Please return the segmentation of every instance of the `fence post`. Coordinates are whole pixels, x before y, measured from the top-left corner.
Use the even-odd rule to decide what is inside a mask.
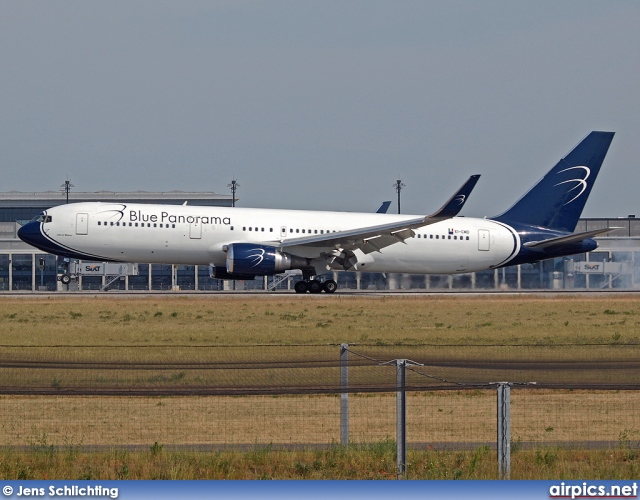
[[[498,468],[500,479],[510,479],[510,384],[506,382],[502,382],[497,384],[497,438]]]
[[[407,359],[396,359],[397,375],[397,437],[396,441],[397,447],[397,473],[399,477],[405,476],[406,468],[406,381],[406,369]]]
[[[341,445],[345,446],[348,445],[349,437],[349,414],[348,409],[349,405],[348,382],[348,344],[341,344],[340,359],[341,364],[340,373],[341,392],[340,403],[341,412],[340,413]]]

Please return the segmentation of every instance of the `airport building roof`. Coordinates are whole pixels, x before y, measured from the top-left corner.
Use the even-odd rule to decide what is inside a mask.
[[[69,196],[69,202],[89,202],[94,201],[139,203],[158,203],[181,204],[187,201],[193,205],[204,205],[231,206],[232,196],[210,192],[193,192],[179,191],[157,192],[140,191],[128,192],[105,191],[92,192],[78,192],[70,191]],[[11,192],[0,192],[0,207],[32,206],[36,205],[49,207],[66,203],[66,193],[60,191],[26,192],[11,191]]]
[[[190,205],[201,206],[232,206],[232,196],[210,192],[191,192],[179,191],[157,192],[140,191],[128,192],[101,191],[93,192],[84,192],[70,191],[68,201],[72,203],[79,202],[109,202],[132,203],[151,203],[180,205],[186,202]],[[39,213],[54,206],[65,204],[67,200],[66,193],[62,191],[24,192],[13,191],[9,192],[0,192],[0,222],[23,222],[31,219]]]

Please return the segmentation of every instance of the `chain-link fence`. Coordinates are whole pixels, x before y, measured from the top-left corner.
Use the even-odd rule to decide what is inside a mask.
[[[359,444],[398,439],[398,373],[395,359],[408,360],[405,381],[406,444],[410,448],[463,450],[486,446],[497,449],[498,421],[496,382],[510,382],[510,450],[553,446],[568,448],[603,448],[640,440],[640,345],[607,345],[375,346],[370,345],[272,346],[236,347],[173,346],[170,351],[157,346],[0,347],[0,443],[14,448],[44,445],[60,446],[146,448],[155,443],[186,450],[246,449],[260,445],[285,448],[325,447],[341,443]]]

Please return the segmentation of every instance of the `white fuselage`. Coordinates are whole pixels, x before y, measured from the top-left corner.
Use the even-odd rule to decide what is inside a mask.
[[[380,214],[190,206],[104,203],[77,203],[52,208],[45,213],[52,218],[42,226],[43,234],[61,247],[90,256],[95,260],[110,260],[130,262],[225,266],[227,245],[245,242],[277,246],[288,239],[342,231],[411,219],[417,216]],[[357,271],[428,274],[442,274],[478,271],[503,265],[516,255],[520,248],[520,240],[515,230],[505,224],[486,219],[457,217],[414,230],[415,236],[367,254],[358,251]],[[305,246],[295,247],[286,250],[316,261],[320,273],[325,271],[326,262],[319,255],[331,249]]]

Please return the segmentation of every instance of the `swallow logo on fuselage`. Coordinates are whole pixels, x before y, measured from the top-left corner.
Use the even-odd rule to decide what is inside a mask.
[[[114,204],[113,206],[118,208],[102,210],[96,214],[112,214],[106,218],[110,219],[117,216],[117,220],[114,219],[114,222],[120,222],[124,217],[124,212],[128,206],[124,204]]]
[[[588,186],[587,182],[586,182],[590,175],[590,169],[586,166],[572,166],[574,167],[569,167],[558,172],[558,174],[571,170],[580,169],[584,171],[584,175],[583,178],[579,178],[569,179],[558,183],[553,186],[557,186],[568,183],[576,183],[573,187],[566,192],[570,193],[575,190],[580,190],[573,198],[563,204],[563,206],[570,204],[582,195]]]

